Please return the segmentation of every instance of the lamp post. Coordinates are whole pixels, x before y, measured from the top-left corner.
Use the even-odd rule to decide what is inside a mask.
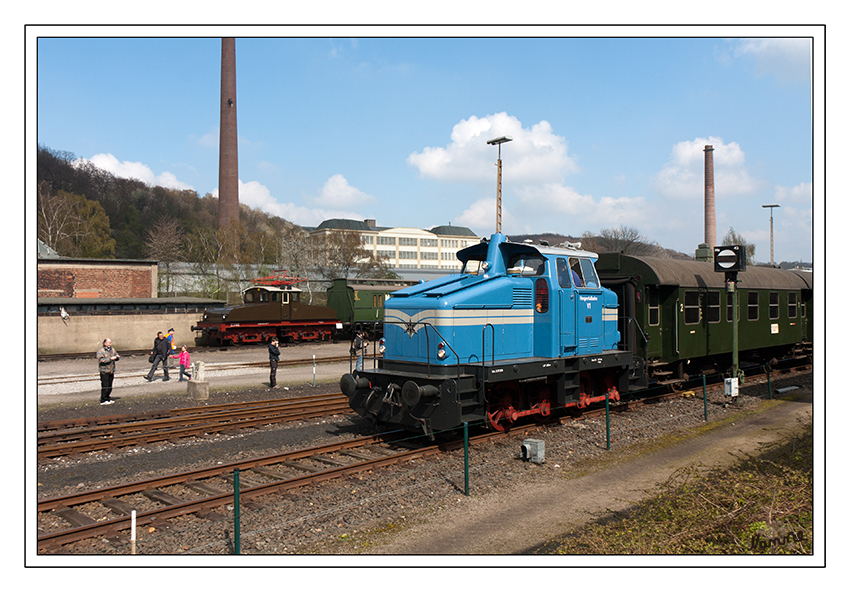
[[[496,233],[501,233],[501,173],[502,169],[501,154],[501,144],[512,141],[513,138],[509,136],[503,136],[487,141],[487,145],[498,145],[497,176],[497,188],[496,221]]]
[[[774,244],[773,221],[773,208],[777,208],[782,207],[778,204],[769,204],[761,206],[764,208],[770,208],[770,263],[772,267],[774,264]]]

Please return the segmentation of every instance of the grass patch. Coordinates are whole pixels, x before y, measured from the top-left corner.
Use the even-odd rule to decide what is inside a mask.
[[[812,421],[810,417],[796,433],[763,449],[759,455],[746,458],[730,468],[706,470],[699,466],[689,466],[674,472],[662,486],[662,492],[626,511],[614,513],[574,531],[546,546],[542,553],[562,554],[811,554],[813,542],[813,441]]]

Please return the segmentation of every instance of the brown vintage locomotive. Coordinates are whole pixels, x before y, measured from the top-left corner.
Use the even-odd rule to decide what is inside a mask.
[[[301,302],[301,291],[294,285],[304,280],[280,272],[270,276],[251,280],[254,285],[243,292],[243,304],[206,310],[201,321],[191,330],[202,331],[201,340],[210,345],[252,343],[266,343],[275,335],[283,342],[293,342],[331,339],[333,331],[342,328],[333,309],[325,306],[312,305]]]

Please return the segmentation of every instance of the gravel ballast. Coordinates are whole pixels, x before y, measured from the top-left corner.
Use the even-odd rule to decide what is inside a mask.
[[[606,423],[604,417],[515,431],[508,437],[475,447],[470,452],[469,497],[464,495],[464,461],[463,450],[412,461],[377,471],[340,478],[311,487],[259,498],[260,508],[241,508],[240,552],[247,555],[377,554],[385,552],[384,546],[412,528],[440,522],[447,509],[477,506],[515,490],[565,481],[628,455],[634,455],[676,435],[683,437],[704,424],[701,388],[690,396],[611,415],[611,450],[606,450]],[[38,461],[38,499],[270,454],[373,433],[369,423],[353,414],[246,430],[237,433],[116,451],[89,453],[78,458]],[[233,506],[217,508],[218,520],[191,516],[170,520],[167,525],[139,527],[136,552],[141,555],[217,555],[234,553]],[[762,406],[767,397],[767,383],[746,383],[734,408],[716,386],[709,394],[709,421],[723,420]],[[94,539],[64,546],[57,553],[110,555],[130,553],[129,533],[123,532],[118,537]],[[773,388],[799,386],[787,394],[811,399],[812,374],[773,379]],[[210,403],[270,398],[267,389],[240,389],[211,395]],[[545,441],[545,463],[522,462],[519,446],[526,437]],[[132,399],[133,413],[175,407],[173,398],[151,395]],[[39,421],[73,416],[72,409],[57,406],[39,411]],[[314,387],[291,388],[280,396],[338,391],[333,383]],[[176,496],[190,495],[183,486],[167,489]],[[153,503],[138,495],[139,506]]]

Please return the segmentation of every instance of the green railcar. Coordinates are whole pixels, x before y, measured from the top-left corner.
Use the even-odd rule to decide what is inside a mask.
[[[800,275],[789,271],[766,267],[751,267],[739,274],[735,295],[727,291],[724,274],[716,272],[712,263],[693,261],[630,256],[619,253],[602,253],[596,266],[603,285],[615,291],[621,304],[619,324],[621,339],[620,347],[631,351],[646,362],[645,379],[649,382],[675,382],[702,372],[727,373],[731,367],[733,336],[733,296],[738,299],[738,351],[741,365],[763,363],[775,358],[798,355],[810,341],[811,287]]]
[[[341,278],[333,280],[331,287],[327,291],[327,305],[335,311],[338,319],[342,322],[343,330],[350,333],[357,327],[367,331],[373,337],[382,334],[384,304],[393,292],[416,283],[417,282],[398,279],[376,279],[358,278],[352,279]]]

